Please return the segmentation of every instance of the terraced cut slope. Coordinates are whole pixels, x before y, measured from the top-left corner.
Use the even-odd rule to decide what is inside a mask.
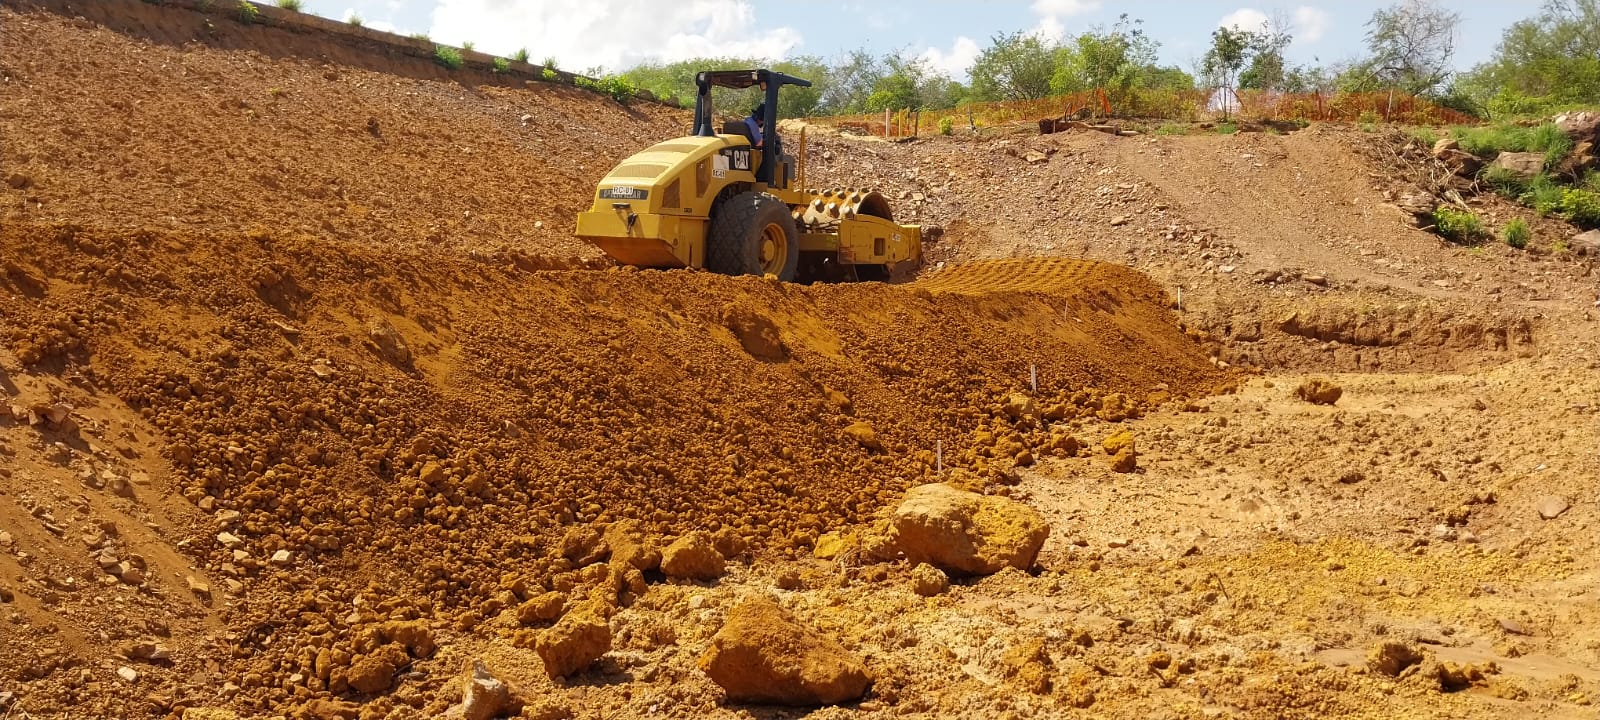
[[[879,718],[1508,717],[1592,718],[1600,684],[1595,448],[1600,447],[1600,322],[1590,258],[1557,249],[1558,221],[1540,220],[1533,252],[1451,246],[1401,221],[1396,169],[1371,163],[1367,135],[1321,126],[1287,136],[1135,137],[1011,130],[890,144],[809,131],[808,173],[819,184],[882,188],[902,220],[941,226],[920,275],[902,284],[792,285],[757,278],[615,267],[571,237],[573,216],[614,161],[685,129],[688,114],[540,84],[517,86],[330,38],[133,0],[77,4],[53,0],[0,6],[0,481],[0,718]],[[982,518],[1019,537],[1049,526],[1035,558],[989,575],[906,560],[899,504],[908,488],[939,481],[986,496]],[[844,699],[789,708],[739,701],[726,674],[764,668],[848,669]],[[1478,209],[1494,223],[1515,210],[1492,203]]]

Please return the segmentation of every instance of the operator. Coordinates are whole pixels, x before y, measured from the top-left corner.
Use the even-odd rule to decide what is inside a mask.
[[[752,147],[759,149],[764,147],[764,136],[762,128],[765,112],[764,102],[756,107],[744,121],[750,131],[753,145]]]

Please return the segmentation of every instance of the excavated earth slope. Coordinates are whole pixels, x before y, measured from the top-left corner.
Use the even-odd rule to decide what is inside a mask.
[[[633,150],[684,131],[685,113],[537,83],[525,87],[364,46],[133,0],[0,6],[0,570],[0,717],[438,717],[460,698],[460,669],[479,660],[518,690],[524,717],[1394,717],[1591,717],[1600,688],[1593,456],[1600,385],[1590,260],[1554,249],[1562,228],[1538,220],[1534,252],[1452,246],[1403,223],[1391,200],[1404,178],[1368,158],[1364,135],[1320,127],[1286,136],[1178,137],[995,134],[890,144],[811,134],[807,173],[821,184],[883,187],[901,219],[943,226],[924,273],[906,285],[794,286],[757,279],[612,268],[570,234],[600,175]],[[1029,503],[1052,525],[1037,564],[919,594],[930,569],[870,561],[848,548],[910,485],[948,478]],[[861,656],[874,684],[862,702],[810,712],[731,704],[696,663],[732,609],[758,593]],[[562,607],[607,607],[610,652],[569,678],[550,680],[535,646]],[[707,530],[728,574],[708,583],[626,571],[628,564],[692,530]],[[1306,373],[1352,371],[1317,379],[1344,387],[1334,406],[1296,397]],[[1516,210],[1486,205],[1494,223]]]

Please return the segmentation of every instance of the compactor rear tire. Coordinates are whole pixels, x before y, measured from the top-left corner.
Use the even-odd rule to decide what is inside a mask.
[[[782,281],[794,281],[799,267],[799,236],[790,208],[772,194],[750,191],[729,197],[719,204],[710,224],[706,247],[707,268],[718,273],[732,275],[774,275]]]

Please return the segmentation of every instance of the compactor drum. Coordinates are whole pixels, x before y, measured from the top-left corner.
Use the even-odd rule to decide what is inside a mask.
[[[694,134],[656,144],[623,161],[599,183],[592,208],[578,215],[577,234],[621,263],[647,267],[701,267],[724,274],[772,275],[785,281],[884,279],[895,269],[921,260],[921,227],[895,223],[887,200],[878,192],[863,189],[801,190],[791,187],[803,183],[805,168],[784,152],[779,133],[768,130],[759,148],[744,121],[727,122],[718,133],[713,128],[711,87],[747,88],[759,85],[765,90],[763,128],[777,128],[778,90],[784,85],[810,86],[810,82],[764,69],[698,73]],[[803,160],[805,141],[803,130],[799,138]]]

